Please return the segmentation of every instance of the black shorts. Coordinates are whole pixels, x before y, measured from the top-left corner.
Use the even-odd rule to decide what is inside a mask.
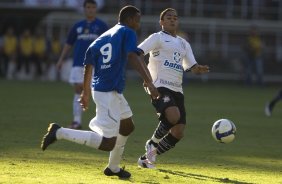
[[[160,121],[165,119],[165,109],[172,106],[177,106],[180,112],[180,119],[178,123],[182,124],[186,124],[186,112],[184,104],[184,96],[182,93],[174,91],[164,87],[159,87],[158,90],[161,95],[159,99],[152,99],[152,104],[155,108],[159,117],[159,119]]]

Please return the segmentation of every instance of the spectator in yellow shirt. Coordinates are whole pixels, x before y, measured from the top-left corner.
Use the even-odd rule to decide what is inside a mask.
[[[36,76],[41,76],[43,72],[43,65],[47,64],[46,63],[46,59],[47,43],[45,36],[42,29],[38,28],[35,33],[34,42],[34,61],[36,68]]]
[[[0,68],[0,74],[4,77],[6,77],[9,63],[14,62],[14,63],[16,62],[17,54],[17,49],[18,41],[14,31],[14,28],[12,27],[8,27],[3,37],[3,63],[1,63]]]
[[[245,64],[246,80],[246,85],[251,85],[253,82],[253,75],[254,73],[256,78],[256,82],[259,86],[263,84],[263,60],[262,56],[263,46],[262,40],[260,36],[256,27],[252,27],[244,45],[245,56],[244,60]]]
[[[20,71],[23,64],[25,67],[25,72],[26,74],[30,74],[30,64],[32,63],[33,47],[33,39],[31,35],[31,31],[29,29],[25,29],[20,38],[19,45],[19,53],[20,57],[19,58],[17,67],[17,71]]]

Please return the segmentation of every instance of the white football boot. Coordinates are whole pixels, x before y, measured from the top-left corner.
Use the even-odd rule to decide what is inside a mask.
[[[139,167],[150,169],[155,169],[155,165],[152,163],[147,159],[142,160],[141,157],[139,158],[137,163]]]
[[[156,161],[157,149],[153,144],[149,144],[150,140],[149,139],[146,143],[145,148],[146,152],[146,156],[148,160],[152,163],[154,163]]]

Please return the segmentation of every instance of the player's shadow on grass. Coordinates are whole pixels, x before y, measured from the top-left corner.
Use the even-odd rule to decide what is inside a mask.
[[[159,169],[159,171],[165,173],[173,175],[181,176],[187,178],[193,178],[198,180],[202,180],[205,181],[210,180],[223,183],[238,184],[252,184],[254,183],[242,182],[234,180],[231,180],[227,178],[220,178],[208,176],[197,174],[187,173],[179,171],[175,171],[162,169]]]

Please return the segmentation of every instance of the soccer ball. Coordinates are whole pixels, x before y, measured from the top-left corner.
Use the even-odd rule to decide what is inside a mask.
[[[212,127],[212,130],[211,130],[213,138],[218,142],[223,143],[229,143],[233,141],[235,137],[236,132],[236,128],[234,123],[231,121],[227,119],[220,119],[216,121],[215,122]]]

